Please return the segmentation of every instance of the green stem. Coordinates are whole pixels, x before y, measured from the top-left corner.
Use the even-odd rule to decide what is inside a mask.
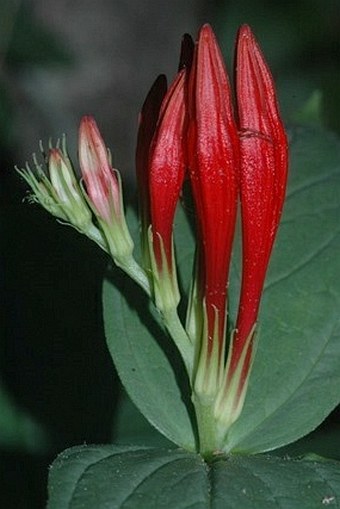
[[[89,239],[93,241],[103,250],[107,253],[109,253],[109,249],[108,248],[101,232],[93,225],[91,227],[87,229],[82,231]]]
[[[194,354],[194,347],[189,338],[180,320],[176,309],[171,309],[163,312],[163,319],[165,326],[177,347],[182,357],[190,380],[192,379],[193,370]]]
[[[150,298],[151,294],[151,290],[149,280],[145,272],[132,256],[131,256],[126,259],[122,260],[114,259],[116,265],[126,272],[145,292]]]
[[[204,402],[197,394],[193,393],[192,398],[196,414],[199,440],[199,452],[205,459],[209,459],[220,451],[220,442],[217,431],[216,421],[214,417],[213,407],[214,401],[208,402]]]

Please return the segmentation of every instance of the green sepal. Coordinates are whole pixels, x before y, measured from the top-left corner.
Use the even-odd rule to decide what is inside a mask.
[[[148,233],[149,248],[151,267],[151,276],[153,284],[153,295],[156,307],[161,313],[166,314],[173,310],[177,309],[181,296],[178,288],[177,275],[175,266],[175,258],[173,242],[172,243],[172,252],[171,256],[173,263],[172,262],[173,267],[171,269],[165,253],[163,238],[158,234],[161,248],[161,267],[160,269],[154,254],[152,225],[149,226]]]
[[[229,374],[234,345],[235,331],[233,331],[229,347],[228,357],[223,376],[224,381],[220,388],[215,401],[214,409],[214,413],[217,425],[219,431],[219,435],[226,437],[229,429],[232,425],[239,417],[242,411],[247,391],[249,378],[255,354],[256,335],[255,331],[256,325],[255,323],[243,347],[241,355],[238,361],[237,366],[233,373]],[[245,374],[244,372],[244,364],[248,355],[249,349],[251,349],[249,365]]]

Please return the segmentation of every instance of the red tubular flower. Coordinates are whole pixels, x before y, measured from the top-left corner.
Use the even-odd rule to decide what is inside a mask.
[[[173,223],[176,208],[183,182],[186,163],[184,149],[184,129],[187,115],[186,98],[186,76],[191,64],[193,43],[191,37],[186,34],[182,41],[179,71],[169,89],[166,91],[166,78],[162,76],[158,77],[150,91],[143,106],[139,120],[136,156],[136,165],[142,228],[142,251],[144,266],[149,274],[153,289],[155,301],[158,309],[168,316],[176,310],[180,298],[178,289],[173,246]]]
[[[94,119],[90,116],[84,116],[81,121],[79,132],[79,158],[80,166],[90,203],[94,208],[96,212],[104,221],[111,222],[114,216],[119,217],[123,214],[121,207],[120,189],[118,179],[112,168],[110,163],[107,149]]]
[[[158,270],[162,270],[162,249],[166,257],[168,268],[172,270],[172,235],[173,219],[184,175],[183,131],[186,114],[185,97],[185,80],[186,70],[190,68],[193,50],[193,42],[190,36],[185,34],[182,41],[178,75],[167,92],[166,76],[160,75],[155,81],[143,105],[139,120],[136,155],[136,167],[142,228],[142,248],[145,264],[149,265],[145,247],[148,228],[152,225],[154,255],[158,266]]]
[[[190,117],[188,148],[189,146],[189,170],[196,210],[199,239],[199,261],[198,288],[199,298],[205,301],[208,340],[207,351],[209,357],[213,349],[214,337],[217,333],[219,354],[221,354],[224,342],[227,286],[232,243],[234,234],[237,203],[237,181],[239,140],[233,114],[230,87],[220,50],[211,27],[205,24],[200,31],[199,38],[195,51],[189,86]]]
[[[183,132],[186,112],[185,99],[185,80],[186,72],[184,68],[178,75],[169,89],[163,101],[158,124],[151,148],[149,164],[150,219],[152,227],[152,236],[153,252],[159,271],[166,270],[172,271],[173,266],[172,257],[172,236],[174,215],[184,177],[185,165],[185,159],[183,145]],[[168,266],[163,268],[164,255]]]
[[[246,342],[253,330],[256,322],[267,268],[282,211],[286,187],[288,160],[288,148],[285,130],[279,114],[273,79],[259,47],[249,27],[243,25],[238,33],[236,64],[236,83],[238,118],[240,134],[240,186],[242,218],[243,268],[239,308],[229,375],[233,374]],[[242,374],[246,376],[251,358],[251,339]]]

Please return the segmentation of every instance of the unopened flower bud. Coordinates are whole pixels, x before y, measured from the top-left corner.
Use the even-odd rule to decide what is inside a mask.
[[[51,184],[57,195],[59,205],[70,223],[84,232],[92,225],[92,215],[90,210],[86,203],[74,174],[72,166],[70,161],[66,154],[62,152],[59,148],[53,148],[49,150],[48,161],[48,166]]]
[[[121,185],[119,173],[112,168],[108,151],[94,119],[89,116],[84,116],[81,121],[79,132],[79,158],[80,166],[85,185],[84,193],[95,215],[107,242],[109,250],[118,265],[123,266],[126,260],[132,256],[133,244],[125,219]]]

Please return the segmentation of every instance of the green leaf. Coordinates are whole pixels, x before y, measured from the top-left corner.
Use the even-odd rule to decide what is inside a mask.
[[[132,445],[130,444],[157,447],[175,447],[173,443],[166,439],[163,434],[157,431],[138,410],[136,406],[132,403],[130,398],[125,394],[123,394],[117,406],[113,432],[113,443],[121,445]]]
[[[77,446],[64,451],[53,463],[49,478],[49,496],[48,509],[185,509],[299,509],[303,508],[314,509],[327,505],[338,507],[338,499],[340,495],[340,464],[333,461],[291,460],[264,456],[253,457],[237,456],[217,458],[209,467],[199,455],[178,450],[155,449],[142,447],[102,446]]]
[[[270,450],[294,441],[316,428],[339,402],[340,398],[340,227],[339,222],[340,200],[340,143],[336,137],[320,129],[299,128],[290,133],[290,145],[291,163],[288,192],[283,218],[266,285],[259,321],[260,325],[258,347],[248,393],[242,415],[230,431],[228,446],[233,450],[251,452]],[[230,285],[231,299],[233,303],[232,316],[235,316],[236,288],[239,280],[239,256],[236,256],[233,275]]]
[[[189,413],[190,409],[190,395],[184,369],[176,349],[165,333],[155,312],[150,307],[148,300],[143,293],[136,285],[125,277],[120,278],[116,271],[114,285],[108,280],[104,281],[103,296],[103,305],[105,329],[108,346],[121,380],[127,392],[135,404],[152,425],[172,441],[189,450],[195,450],[195,438]]]

